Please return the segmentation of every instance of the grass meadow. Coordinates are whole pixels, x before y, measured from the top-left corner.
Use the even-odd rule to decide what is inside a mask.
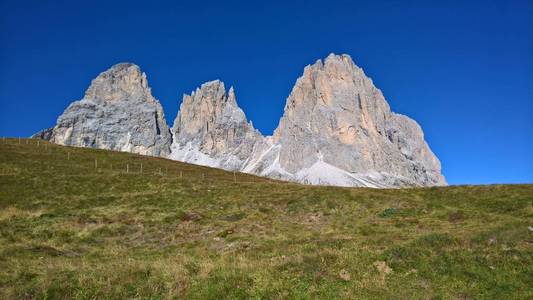
[[[344,188],[299,185],[156,158],[110,151],[65,147],[28,139],[3,139],[0,145],[0,299],[533,299],[533,185],[450,186],[446,187],[394,189]]]

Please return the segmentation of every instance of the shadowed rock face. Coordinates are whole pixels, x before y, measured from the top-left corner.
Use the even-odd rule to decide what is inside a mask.
[[[420,126],[413,120],[405,116],[393,113],[380,91],[348,55],[332,55],[305,68],[303,74],[297,81],[287,101],[284,114],[272,137],[262,137],[247,121],[242,111],[237,106],[232,88],[227,96],[220,80],[207,83],[190,96],[185,96],[173,128],[174,140],[171,157],[178,160],[232,170],[238,170],[259,175],[305,183],[347,186],[392,187],[445,185],[446,181],[441,174],[440,162],[431,151],[426,143]]]
[[[30,136],[30,138],[35,139],[50,140],[51,137],[53,132],[53,128],[46,128]]]
[[[152,95],[146,79],[146,75],[140,71],[138,66],[128,63],[121,63],[100,74],[91,84],[82,100],[73,102],[58,119],[57,124],[53,129],[50,140],[55,143],[65,145],[96,148],[131,152],[155,156],[166,156],[170,154],[171,136],[161,105]]]

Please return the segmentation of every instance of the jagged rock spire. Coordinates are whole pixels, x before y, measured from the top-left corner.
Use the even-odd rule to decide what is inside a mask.
[[[218,80],[214,80],[203,84],[190,95],[184,95],[182,103],[172,129],[173,137],[172,153],[171,158],[183,161],[232,170],[239,170],[252,153],[256,142],[261,142],[263,138],[259,132],[253,128],[252,124],[248,122],[243,111],[238,107],[233,87],[226,93],[224,83]]]

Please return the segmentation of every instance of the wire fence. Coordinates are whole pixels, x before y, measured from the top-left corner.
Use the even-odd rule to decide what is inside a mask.
[[[28,154],[35,154],[35,159],[30,161],[31,166],[27,166],[29,170],[23,170],[1,157],[2,166],[0,170],[0,176],[12,176],[26,172],[32,173],[47,172],[57,175],[72,176],[92,176],[96,174],[109,175],[152,177],[191,181],[238,183],[268,184],[275,183],[289,183],[235,171],[229,171],[175,161],[159,157],[153,157],[130,153],[88,148],[65,146],[54,144],[38,139],[16,138],[7,138],[3,137],[0,146],[12,146],[21,147],[19,152],[23,155]],[[117,153],[124,153],[127,157],[117,155]]]

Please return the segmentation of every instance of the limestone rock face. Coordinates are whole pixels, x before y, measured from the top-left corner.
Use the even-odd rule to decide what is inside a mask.
[[[415,121],[405,116],[392,112],[382,93],[348,55],[332,55],[305,68],[302,76],[297,81],[287,100],[283,117],[273,135],[265,137],[253,127],[237,104],[233,87],[226,91],[224,84],[217,80],[205,83],[190,95],[185,95],[172,129],[168,128],[161,105],[151,94],[145,75],[136,65],[125,63],[115,65],[92,81],[82,100],[73,102],[59,118],[55,127],[34,135],[58,144],[125,151],[162,157],[229,170],[235,170],[285,180],[311,184],[346,186],[391,187],[446,185],[439,161],[425,141],[422,129]]]
[[[226,92],[223,82],[216,80],[204,84],[190,95],[184,95],[181,106],[172,128],[173,139],[171,159],[230,170],[240,170],[259,147],[264,144],[262,136],[246,118],[244,113],[237,105],[234,91],[232,87]]]
[[[136,65],[129,63],[120,63],[107,70],[94,79],[81,100],[73,102],[58,119],[50,137],[50,141],[58,144],[132,152],[146,155],[166,157],[170,153],[171,137],[161,105],[152,95],[145,75]]]
[[[284,114],[271,140],[273,146],[262,157],[263,162],[247,166],[246,171],[251,173],[313,184],[322,184],[346,186],[392,187],[445,185],[446,181],[442,175],[440,163],[426,143],[420,126],[413,120],[405,116],[393,113],[381,92],[364,73],[362,69],[356,66],[348,55],[331,55],[325,59],[305,68],[303,74],[297,81],[287,101]],[[269,161],[265,163],[265,156]]]
[[[30,136],[30,138],[35,139],[50,140],[51,137],[53,132],[53,127],[51,128],[47,128],[40,131]]]
[[[381,92],[348,55],[332,55],[305,68],[303,74],[297,81],[287,101],[284,114],[273,136],[263,137],[247,120],[242,110],[237,106],[233,89],[226,93],[223,83],[219,81],[208,82],[189,96],[185,95],[172,130],[173,138],[171,158],[182,161],[250,173],[279,179],[311,184],[346,186],[391,187],[445,185],[446,181],[441,174],[440,163],[426,143],[420,126],[413,120],[405,116],[393,113]]]

